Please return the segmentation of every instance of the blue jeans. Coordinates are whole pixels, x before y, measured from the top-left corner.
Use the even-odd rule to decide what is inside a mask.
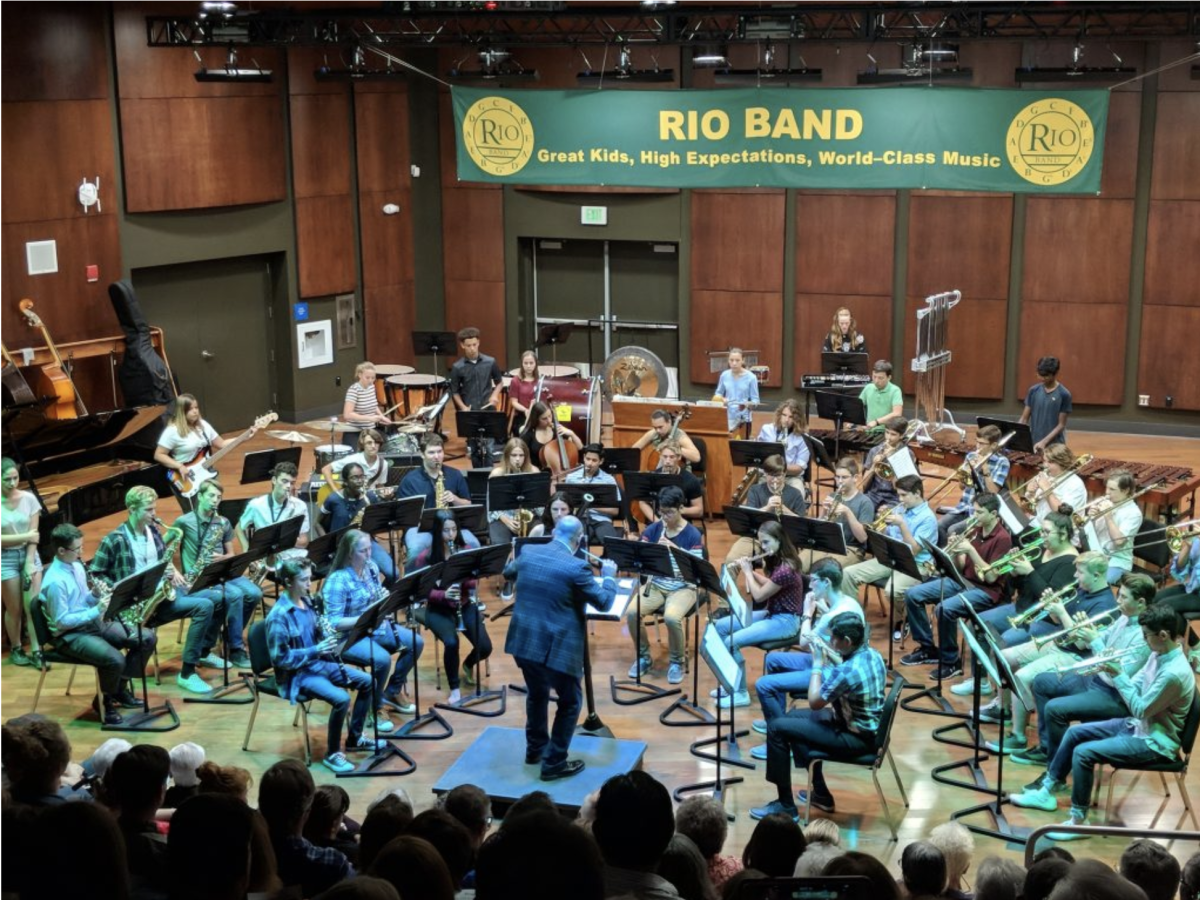
[[[1072,722],[1084,722],[1103,721],[1128,715],[1128,708],[1118,692],[1095,676],[1070,676],[1060,679],[1056,674],[1044,673],[1034,679],[1032,687],[1037,711],[1039,743],[1052,759]]]
[[[1164,761],[1164,757],[1153,749],[1147,740],[1133,736],[1132,729],[1125,718],[1116,718],[1105,721],[1073,725],[1067,731],[1047,770],[1047,774],[1063,783],[1069,773],[1072,778],[1072,816],[1084,819],[1090,806],[1095,764],[1102,763],[1134,766],[1140,764]]]
[[[369,640],[365,638],[343,652],[343,660],[370,668],[375,684],[375,702],[378,707],[386,693],[394,693],[404,688],[408,676],[424,648],[423,638],[413,630],[398,627],[387,623]],[[398,650],[400,654],[390,680],[388,674],[391,669],[391,656]]]
[[[796,637],[799,632],[800,621],[798,615],[791,613],[779,613],[771,616],[766,610],[752,612],[752,621],[743,627],[733,615],[717,620],[714,624],[715,631],[723,638],[726,646],[732,645],[733,655],[743,670],[743,683],[745,683],[744,675],[745,661],[741,651],[742,647],[771,643]],[[728,638],[732,630],[732,642]]]
[[[411,528],[405,534],[405,542],[409,562],[415,561],[418,555],[432,546],[432,534],[420,530],[416,528]],[[481,545],[478,539],[471,531],[463,531],[462,536],[468,549],[475,549]]]
[[[990,608],[993,601],[983,590],[975,588],[959,592],[957,583],[947,578],[940,578],[919,585],[909,589],[905,596],[909,625],[913,637],[922,648],[929,652],[934,651],[934,641],[930,622],[925,606],[930,603],[937,603],[939,660],[944,664],[952,664],[958,661],[958,637],[956,621],[967,616],[967,605],[977,610]],[[946,597],[938,602],[944,591]]]
[[[807,691],[813,666],[813,657],[809,652],[794,651],[769,653],[766,658],[766,674],[756,682],[755,689],[765,717],[768,722],[786,713],[789,692]]]
[[[516,661],[522,671],[527,689],[526,702],[526,754],[528,758],[541,757],[543,771],[552,770],[565,762],[582,705],[582,694],[580,678],[552,669],[541,663],[518,657]],[[557,707],[552,728],[548,733],[548,705],[552,690],[558,696]]]
[[[185,665],[196,666],[203,655],[202,648],[214,618],[214,607],[220,602],[219,597],[214,601],[211,596],[211,591],[204,591],[194,595],[188,595],[183,588],[176,588],[176,600],[169,603],[165,602],[159,605],[146,626],[155,627],[187,617],[192,620],[187,630],[182,657]]]
[[[371,558],[383,576],[385,586],[391,587],[397,581],[397,573],[395,564],[386,546],[376,541],[372,541]]]
[[[226,653],[237,652],[245,652],[244,629],[245,620],[263,599],[263,591],[249,579],[243,576],[224,583],[223,600],[221,587],[211,589],[215,593],[214,612],[218,612],[223,605],[224,616],[214,615],[209,631],[205,638],[202,655],[206,655],[221,636],[223,622],[227,628],[229,637],[229,646],[225,648]],[[200,595],[206,597],[212,596],[208,590]]]
[[[305,669],[291,676],[301,693],[309,698],[323,701],[330,705],[327,733],[327,756],[341,750],[341,733],[350,701],[349,692],[344,688],[351,688],[357,692],[350,722],[349,737],[352,745],[361,736],[370,704],[371,677],[365,672],[327,660],[316,660],[305,663]]]
[[[851,759],[866,753],[874,747],[875,735],[861,735],[842,728],[837,722],[832,706],[821,710],[797,709],[768,721],[766,780],[777,786],[780,802],[789,808],[795,805],[791,790],[792,758],[801,769],[810,765],[810,750],[817,750],[833,759]],[[812,790],[814,795],[821,797],[830,796],[820,764],[812,768]]]

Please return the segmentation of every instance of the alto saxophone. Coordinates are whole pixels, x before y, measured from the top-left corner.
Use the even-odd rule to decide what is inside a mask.
[[[204,569],[219,553],[223,548],[223,540],[224,530],[217,522],[218,517],[214,516],[207,525],[191,571],[184,575],[184,580],[190,590],[200,574]]]
[[[445,486],[444,472],[439,468],[439,473],[435,483],[435,507],[438,509],[444,509],[448,507],[449,503],[446,497],[447,493]]]
[[[176,589],[173,581],[174,565],[168,564],[167,569],[154,593],[148,598],[131,605],[117,615],[117,620],[131,632],[146,624],[153,615],[160,604],[173,602],[176,597]],[[173,527],[168,527],[165,532],[163,558],[170,559],[183,536],[183,530]]]

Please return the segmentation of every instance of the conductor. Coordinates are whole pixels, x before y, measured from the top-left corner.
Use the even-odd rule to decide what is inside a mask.
[[[504,647],[522,671],[526,686],[526,765],[541,764],[541,780],[550,781],[572,776],[583,770],[584,760],[566,759],[582,704],[581,682],[585,649],[585,609],[589,604],[604,612],[612,607],[616,594],[616,564],[607,560],[601,566],[603,581],[598,585],[587,562],[575,555],[585,532],[582,523],[575,516],[565,516],[554,528],[552,542],[544,545],[527,545],[505,571],[505,578],[515,580],[517,600]],[[550,690],[557,692],[557,708],[552,730],[547,732]]]

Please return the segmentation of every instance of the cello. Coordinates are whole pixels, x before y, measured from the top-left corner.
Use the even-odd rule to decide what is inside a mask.
[[[552,415],[552,426],[554,430],[555,440],[541,448],[539,461],[543,469],[550,471],[552,475],[552,483],[556,483],[571,471],[579,467],[580,453],[573,440],[566,439],[565,435],[569,433],[575,439],[574,432],[569,432],[558,420],[558,409],[550,392],[538,390],[538,398],[549,407]],[[564,409],[571,410],[568,404]]]
[[[30,299],[20,299],[19,306],[29,325],[40,330],[45,341],[53,362],[42,366],[37,382],[38,392],[52,400],[44,410],[46,417],[52,419],[65,419],[88,415],[88,412],[52,339],[46,326],[33,309],[34,302]]]

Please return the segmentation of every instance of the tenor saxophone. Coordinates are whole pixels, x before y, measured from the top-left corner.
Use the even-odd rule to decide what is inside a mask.
[[[173,602],[176,597],[176,589],[173,581],[174,567],[169,563],[167,569],[154,593],[148,598],[132,605],[118,614],[117,620],[130,631],[134,631],[148,622],[160,604]],[[183,536],[183,531],[172,526],[165,529],[163,558],[170,559]],[[161,520],[155,520],[161,524]]]
[[[190,590],[200,574],[204,569],[218,554],[223,547],[223,538],[224,530],[217,522],[215,516],[207,525],[191,571],[184,574],[184,580]]]

